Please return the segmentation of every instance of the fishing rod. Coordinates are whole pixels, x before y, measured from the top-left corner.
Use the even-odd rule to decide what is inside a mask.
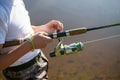
[[[52,53],[51,51],[49,55],[51,56],[49,57],[55,57],[63,55],[67,55],[77,53],[82,50],[83,50],[84,46],[84,44],[86,44],[94,42],[103,40],[117,37],[120,37],[120,35],[116,35],[114,36],[113,36],[105,38],[98,39],[90,41],[82,42],[84,43],[80,42],[74,43],[67,45],[63,45],[62,40],[64,40],[60,38],[59,41],[59,42],[57,46]],[[74,29],[67,31],[66,31],[63,33],[64,32],[60,33],[62,32],[55,34],[53,34],[49,35],[53,37],[51,38],[56,38],[60,37],[67,36],[75,35],[85,33],[85,32],[99,29],[107,28],[120,25],[119,22],[118,24],[114,24],[102,26],[99,27],[89,28],[88,29],[85,27]]]
[[[85,27],[78,28],[74,29],[67,30],[62,32],[53,33],[48,35],[50,37],[54,39],[58,39],[62,37],[64,37],[76,35],[82,34],[87,32],[88,31],[96,30],[106,28],[114,27],[115,26],[119,26],[120,24],[120,23],[115,23],[117,24],[114,24],[102,26],[92,28],[88,28],[88,29]],[[22,42],[26,40],[14,40],[12,41],[6,41],[4,45],[3,43],[3,47],[6,47],[18,45],[22,43]]]
[[[100,29],[114,27],[115,26],[119,26],[120,24],[120,23],[116,23],[118,24],[114,24],[102,26],[90,28],[87,29],[86,27],[77,28],[75,29],[67,30],[63,32],[61,32],[50,34],[48,36],[54,39],[67,36],[71,36],[85,33],[89,31],[97,30]]]

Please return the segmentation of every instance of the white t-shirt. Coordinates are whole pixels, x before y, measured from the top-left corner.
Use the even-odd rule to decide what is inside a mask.
[[[0,0],[0,44],[6,43],[4,42],[6,41],[10,41],[15,39],[19,39],[23,38],[28,37],[32,34],[34,34],[34,32],[31,26],[31,25],[28,13],[26,9],[25,8],[24,4],[22,0]],[[28,61],[35,57],[38,53],[39,50],[37,49],[35,50],[33,51],[35,52],[31,52],[30,50],[30,52],[26,54],[15,62],[16,63],[14,63],[10,66],[14,66],[19,65]]]

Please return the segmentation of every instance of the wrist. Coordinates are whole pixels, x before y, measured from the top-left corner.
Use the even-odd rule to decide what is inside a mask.
[[[29,38],[24,39],[27,41],[32,45],[32,51],[34,51],[35,47],[33,40],[35,38],[33,36]]]

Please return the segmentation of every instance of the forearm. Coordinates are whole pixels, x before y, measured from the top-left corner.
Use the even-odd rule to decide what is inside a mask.
[[[0,70],[3,70],[4,69],[13,63],[24,55],[31,50],[32,50],[32,46],[29,42],[25,41],[27,42],[24,42],[19,46],[12,50],[6,54],[4,54],[0,55]]]
[[[35,32],[35,33],[40,32],[45,32],[51,34],[49,33],[53,33],[57,31],[58,30],[63,31],[63,24],[59,21],[53,20],[43,25],[37,26],[32,26],[32,27]]]
[[[40,28],[39,30],[38,26],[36,26],[32,25],[32,29],[34,30],[34,34],[35,33],[39,32]]]
[[[47,29],[46,29],[45,25],[35,26],[32,25],[32,29],[34,30],[34,33],[47,32],[48,33]]]

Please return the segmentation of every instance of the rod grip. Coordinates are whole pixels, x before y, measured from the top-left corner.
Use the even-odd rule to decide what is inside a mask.
[[[82,27],[80,28],[72,29],[61,32],[49,34],[48,36],[54,39],[62,37],[76,35],[81,34],[87,32],[87,28],[86,27]]]
[[[21,41],[19,40],[15,40],[11,41],[6,41],[4,45],[3,43],[3,48],[6,47],[15,46],[21,44]]]
[[[85,27],[80,27],[82,28],[78,28],[69,30],[71,36],[72,35],[76,35],[81,34],[87,32],[87,28]]]

